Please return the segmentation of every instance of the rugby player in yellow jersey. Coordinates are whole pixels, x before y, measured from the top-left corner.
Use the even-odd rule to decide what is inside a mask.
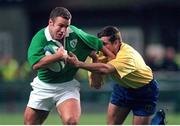
[[[117,27],[111,26],[105,26],[99,34],[98,32],[98,37],[104,42],[104,46],[116,55],[116,58],[105,63],[99,62],[98,59],[93,58],[94,63],[85,63],[78,60],[75,55],[69,54],[71,57],[68,58],[68,62],[72,64],[76,67],[85,69],[92,72],[92,77],[91,75],[92,82],[91,86],[96,88],[100,88],[102,84],[101,83],[103,74],[108,74],[112,77],[115,82],[112,93],[110,102],[108,108],[107,120],[107,124],[122,124],[128,115],[131,110],[133,114],[133,124],[138,125],[144,125],[150,124],[151,118],[155,111],[159,93],[159,89],[156,80],[153,79],[153,75],[152,71],[150,67],[146,65],[141,55],[133,48],[129,45],[123,42],[121,36],[120,32]]]

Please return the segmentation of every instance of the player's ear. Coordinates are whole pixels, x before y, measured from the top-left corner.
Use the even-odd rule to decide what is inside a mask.
[[[53,24],[53,20],[51,19],[50,18],[48,22],[51,27]]]
[[[117,38],[114,42],[115,45],[118,45],[120,43],[118,39]]]

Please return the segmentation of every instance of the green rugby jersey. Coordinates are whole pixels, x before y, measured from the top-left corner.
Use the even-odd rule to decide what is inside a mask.
[[[92,35],[86,33],[80,29],[76,28],[76,27],[71,25],[71,26],[68,27],[66,37],[65,35],[64,44],[64,48],[69,52],[71,52],[75,54],[80,61],[85,61],[87,57],[91,52],[91,51],[95,50],[97,51],[101,49],[103,45],[102,41],[100,40],[96,37]],[[34,36],[28,49],[28,60],[31,66],[32,66],[45,56],[45,52],[44,50],[45,46],[49,45],[49,44],[58,46],[57,42],[50,40],[47,39],[47,35],[45,35],[45,30],[47,30],[47,28],[43,28]],[[59,72],[54,72],[47,68],[44,68],[38,69],[38,76],[41,81],[48,83],[59,83],[69,81],[73,79],[78,69],[79,68],[75,68],[68,64],[65,64],[65,67]]]

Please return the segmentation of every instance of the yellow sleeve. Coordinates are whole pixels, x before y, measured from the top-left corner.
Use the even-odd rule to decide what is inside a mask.
[[[136,67],[135,69],[135,63],[134,61],[130,56],[126,55],[122,55],[118,54],[115,59],[112,60],[107,63],[110,64],[114,66],[117,71],[117,72],[120,76],[122,78],[132,72],[135,71]]]

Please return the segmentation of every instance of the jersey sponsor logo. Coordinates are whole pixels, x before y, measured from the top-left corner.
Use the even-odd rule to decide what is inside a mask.
[[[74,39],[70,41],[70,46],[73,48],[75,48],[77,44],[78,40],[77,42],[77,39]]]

